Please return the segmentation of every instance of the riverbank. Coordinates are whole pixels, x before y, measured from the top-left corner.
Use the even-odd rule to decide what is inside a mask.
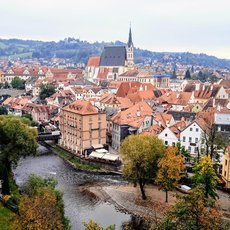
[[[113,203],[118,209],[133,215],[149,219],[153,221],[157,221],[162,217],[164,212],[174,204],[176,200],[175,194],[182,194],[178,191],[169,191],[169,201],[167,204],[165,201],[165,192],[159,190],[157,186],[151,185],[146,186],[146,190],[147,200],[143,201],[141,198],[139,187],[135,187],[129,184],[127,185],[120,185],[100,186],[98,185],[94,186],[90,186],[86,185],[79,189],[86,194],[92,195],[105,202]],[[223,215],[223,219],[228,222],[230,222],[230,200],[228,195],[218,190],[219,198],[218,204]]]
[[[47,146],[52,152],[56,154],[64,160],[72,167],[80,171],[91,173],[96,173],[104,175],[122,175],[122,173],[117,171],[109,170],[103,167],[96,164],[97,163],[93,164],[92,162],[87,162],[85,159],[84,161],[80,159],[76,156],[69,152],[64,149],[63,149],[58,146],[50,145],[46,143]]]

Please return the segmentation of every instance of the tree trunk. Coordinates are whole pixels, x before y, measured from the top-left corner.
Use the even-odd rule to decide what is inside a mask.
[[[141,191],[142,199],[145,200],[147,199],[145,198],[147,198],[145,194],[144,185],[141,179],[139,179],[139,186]]]
[[[168,203],[168,190],[164,191],[166,192],[166,201],[164,202]]]
[[[8,176],[9,178],[9,176],[7,168],[4,166],[3,169],[2,174],[2,178],[3,182],[2,185],[2,194],[5,195],[10,195],[9,180]]]

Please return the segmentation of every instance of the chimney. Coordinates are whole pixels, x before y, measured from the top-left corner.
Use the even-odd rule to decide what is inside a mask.
[[[140,111],[137,111],[136,114],[139,118],[141,116]]]
[[[195,86],[195,90],[198,91],[199,91],[200,87],[200,83],[196,83]]]
[[[213,98],[213,107],[215,107],[215,98]]]

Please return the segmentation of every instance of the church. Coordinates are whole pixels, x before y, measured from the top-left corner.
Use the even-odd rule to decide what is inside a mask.
[[[85,73],[85,77],[96,82],[98,82],[102,80],[116,80],[119,75],[124,73],[125,72],[134,68],[134,47],[132,37],[132,33],[131,28],[130,26],[128,40],[126,46],[108,46],[103,49],[101,56],[96,56],[90,57],[87,64]]]

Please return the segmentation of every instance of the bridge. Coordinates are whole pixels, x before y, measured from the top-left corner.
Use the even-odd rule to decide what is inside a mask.
[[[37,141],[42,141],[53,140],[57,141],[59,140],[61,135],[60,132],[61,131],[53,131],[55,132],[43,133],[39,133],[37,139]]]

